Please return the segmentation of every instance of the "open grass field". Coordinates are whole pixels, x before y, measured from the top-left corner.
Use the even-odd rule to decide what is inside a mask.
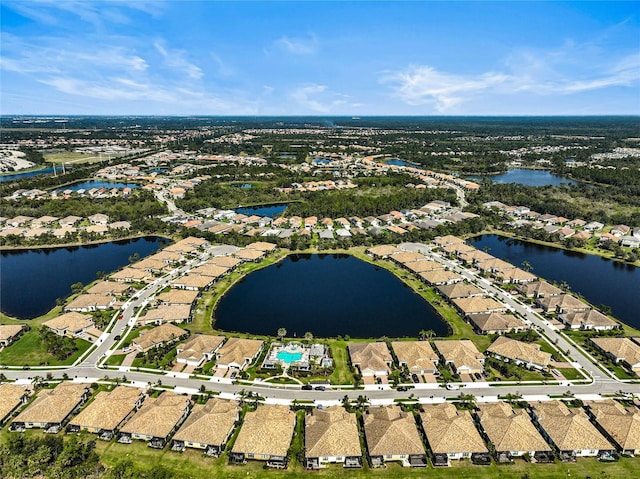
[[[45,346],[41,341],[38,331],[32,330],[22,335],[18,340],[9,347],[0,352],[0,364],[10,366],[21,366],[28,365],[32,366],[47,365],[56,366],[73,364],[92,344],[82,339],[75,339],[76,346],[78,349],[74,354],[65,360],[59,360],[47,352]]]
[[[69,162],[79,163],[83,160],[87,160],[92,159],[101,160],[101,159],[92,154],[76,152],[70,152],[45,153],[43,156],[47,162],[58,164]]]

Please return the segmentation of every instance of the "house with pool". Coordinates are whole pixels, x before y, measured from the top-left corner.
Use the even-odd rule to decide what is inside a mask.
[[[310,346],[294,342],[285,344],[281,343],[274,343],[261,366],[266,369],[273,369],[278,365],[284,369],[292,367],[304,371],[310,371],[314,366],[325,368],[332,366],[332,361],[328,354],[328,348],[321,344],[314,344]]]

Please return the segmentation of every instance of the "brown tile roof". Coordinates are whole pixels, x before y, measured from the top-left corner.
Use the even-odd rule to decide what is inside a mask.
[[[469,412],[464,410],[459,411],[452,403],[442,403],[437,405],[424,405],[424,411],[420,414],[425,433],[431,449],[435,454],[458,453],[466,452],[471,453],[487,453],[488,451],[479,433],[476,428]]]
[[[79,331],[79,330],[93,326],[93,322],[91,316],[76,312],[69,312],[57,317],[43,323],[43,325],[56,330],[62,330],[66,329],[71,332]]]
[[[532,282],[536,280],[537,276],[529,272],[523,270],[519,268],[515,268],[503,272],[499,275],[503,278],[512,282]]]
[[[217,278],[222,276],[228,272],[228,268],[221,267],[207,262],[204,264],[191,270],[191,274],[197,274],[210,277]]]
[[[474,250],[472,251],[464,252],[458,255],[460,259],[469,263],[472,263],[484,261],[494,258],[493,256],[483,251],[479,250]]]
[[[419,261],[425,261],[426,257],[420,253],[407,251],[407,252],[404,251],[393,254],[391,257],[391,259],[399,263],[404,264]]]
[[[32,392],[31,386],[27,385],[5,384],[0,384],[0,420],[4,419],[5,417],[21,404],[22,398]]]
[[[366,252],[375,256],[389,256],[401,251],[395,246],[391,245],[379,245],[377,246],[371,247],[366,250]]]
[[[454,254],[458,255],[466,252],[470,252],[475,250],[475,248],[471,246],[464,243],[456,243],[450,244],[442,247],[443,251]]]
[[[129,281],[142,281],[149,277],[149,273],[145,271],[136,269],[130,267],[126,267],[121,270],[111,275],[110,278],[114,280]]]
[[[272,243],[266,242],[255,242],[246,246],[247,249],[250,249],[265,252],[270,252],[276,249],[277,245]]]
[[[602,338],[591,338],[591,340],[598,348],[611,354],[619,360],[623,360],[631,366],[640,365],[640,346],[628,338],[608,337]]]
[[[483,369],[484,355],[480,352],[472,341],[464,339],[462,340],[440,340],[434,341],[434,345],[447,362],[452,362],[457,369],[466,366],[472,369]]]
[[[433,349],[428,341],[393,341],[391,345],[399,362],[402,364],[406,363],[409,370],[416,370],[431,369],[435,368],[434,362],[438,362],[438,356]]]
[[[263,341],[254,339],[236,338],[233,337],[228,339],[224,345],[217,351],[218,361],[217,359],[218,364],[228,365],[233,364],[243,365],[246,359],[247,360],[254,357],[264,345]]]
[[[177,345],[178,352],[176,358],[179,359],[197,361],[201,359],[206,354],[212,354],[222,344],[226,337],[197,334],[192,336],[186,342]]]
[[[361,456],[359,436],[356,415],[348,412],[340,406],[334,406],[324,409],[313,409],[311,414],[305,416],[305,439],[306,457],[349,456]]]
[[[558,295],[562,293],[562,290],[545,281],[538,281],[519,285],[517,288],[519,291],[527,296],[535,296],[537,297]]]
[[[589,420],[583,409],[569,409],[562,401],[552,400],[554,401],[530,403],[538,418],[539,423],[560,451],[589,450],[609,450],[614,449],[611,445]]]
[[[422,272],[418,275],[426,281],[431,284],[436,284],[448,282],[456,280],[461,281],[462,277],[458,274],[451,271],[440,269],[426,272]]]
[[[189,408],[191,403],[190,399],[186,396],[182,396],[165,390],[158,398],[147,398],[143,405],[121,429],[123,433],[144,435],[161,438],[167,437],[178,423]]]
[[[393,363],[392,357],[385,342],[363,342],[353,343],[348,343],[348,349],[352,364],[359,367],[362,373],[366,370],[378,371],[389,370],[389,364]]]
[[[461,298],[482,295],[484,295],[484,291],[473,284],[461,282],[456,284],[444,285],[438,286],[438,290],[448,298]]]
[[[207,262],[210,264],[222,267],[229,269],[233,268],[242,262],[242,260],[228,256],[219,256],[211,259]]]
[[[458,237],[450,235],[446,235],[444,236],[440,236],[435,238],[433,242],[438,245],[442,246],[450,244],[455,244],[464,243],[464,240]]]
[[[482,427],[498,452],[507,451],[550,451],[551,448],[532,423],[530,417],[524,409],[515,410],[508,404],[504,402],[478,404],[478,414]]]
[[[187,287],[201,289],[208,287],[214,280],[214,278],[210,276],[206,276],[194,273],[189,273],[171,282],[172,287],[180,285]]]
[[[551,359],[551,354],[540,350],[540,346],[533,343],[527,343],[515,340],[504,336],[500,336],[491,344],[487,350],[488,353],[496,354],[509,359],[527,362],[547,367]]]
[[[479,330],[484,332],[489,331],[509,331],[516,328],[524,329],[528,327],[520,320],[513,315],[496,312],[491,312],[489,313],[483,313],[468,315],[467,318],[476,325]]]
[[[234,256],[241,259],[250,261],[254,261],[263,257],[266,254],[262,251],[244,248],[234,253]]]
[[[192,305],[198,296],[198,291],[188,290],[174,289],[170,289],[170,290],[159,294],[156,296],[156,300],[163,303],[170,304],[183,304]]]
[[[545,297],[539,300],[540,304],[545,311],[564,311],[569,312],[589,309],[588,305],[571,295],[567,294],[561,294],[556,296]]]
[[[21,324],[15,325],[0,325],[0,341],[6,341],[12,338],[19,333],[25,328],[25,325]]]
[[[90,404],[69,423],[83,427],[102,429],[111,431],[117,428],[134,409],[138,401],[144,396],[144,392],[140,389],[126,386],[119,386],[109,392],[105,391],[100,392]]]
[[[149,310],[142,316],[138,318],[137,322],[141,324],[158,321],[165,322],[185,322],[190,319],[191,309],[191,304],[173,304],[169,305],[161,305],[155,308]]]
[[[23,411],[17,416],[14,422],[45,423],[61,423],[81,402],[84,394],[89,390],[87,384],[82,384],[67,382],[62,382],[53,389],[46,389],[39,391],[37,398]]]
[[[599,327],[614,327],[618,326],[618,323],[596,310],[591,310],[587,311],[575,312],[563,314],[560,319],[565,323],[569,325],[584,325],[588,327],[598,328]]]
[[[589,408],[599,424],[619,446],[623,450],[640,450],[640,410],[634,406],[626,407],[611,399],[601,401],[594,401],[586,402],[585,406]]]
[[[423,260],[421,261],[416,261],[405,264],[405,267],[415,273],[419,273],[437,270],[444,270],[444,266],[437,262],[429,260]]]
[[[296,416],[288,407],[279,405],[260,405],[256,411],[246,413],[242,427],[233,446],[232,452],[243,453],[250,453],[273,456],[286,456],[291,442],[295,426]]]
[[[107,308],[114,302],[114,298],[111,294],[82,294],[73,299],[71,302],[64,307],[65,310],[99,308]]]
[[[133,344],[138,346],[138,348],[144,351],[168,341],[177,341],[183,336],[188,334],[188,332],[172,324],[168,323],[149,330],[145,330],[141,331],[138,337],[133,340]]]
[[[425,454],[425,450],[419,433],[413,415],[402,411],[399,406],[391,405],[392,406],[374,407],[369,408],[368,414],[364,414],[364,426],[368,450],[371,456]]]
[[[506,310],[505,305],[489,297],[468,297],[464,298],[456,298],[451,301],[465,314],[471,314],[495,311],[502,311]]]
[[[205,404],[196,404],[187,419],[178,431],[173,438],[174,440],[211,445],[220,445],[224,443],[234,427],[239,414],[238,403],[216,398],[210,400]]]
[[[100,281],[86,291],[90,294],[104,294],[117,295],[121,294],[125,291],[131,287],[120,282],[110,281]]]

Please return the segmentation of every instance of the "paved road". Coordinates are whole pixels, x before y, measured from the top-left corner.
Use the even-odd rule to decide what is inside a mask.
[[[64,369],[6,369],[1,372],[10,379],[32,379],[37,376],[43,377],[50,371],[56,378],[65,373],[72,379],[98,380],[104,378],[116,379],[126,377],[128,381],[134,381],[140,385],[155,384],[160,380],[162,385],[173,386],[193,393],[204,385],[207,390],[232,395],[240,395],[242,391],[250,391],[273,400],[289,401],[293,400],[340,401],[345,395],[352,399],[364,394],[370,401],[391,402],[395,399],[411,397],[428,401],[457,396],[462,393],[475,395],[480,400],[508,394],[520,394],[530,398],[558,395],[570,392],[577,395],[593,396],[603,394],[613,394],[623,391],[627,393],[640,394],[640,384],[625,383],[603,373],[592,360],[566,341],[562,335],[528,307],[458,264],[431,252],[428,245],[417,243],[406,243],[400,246],[405,250],[420,252],[458,272],[470,281],[476,282],[490,294],[494,295],[527,320],[542,329],[552,342],[557,339],[559,348],[569,351],[569,356],[592,375],[593,381],[587,384],[542,385],[504,384],[494,387],[482,382],[467,383],[455,390],[449,390],[435,384],[420,385],[406,392],[388,388],[378,389],[355,390],[350,387],[338,390],[315,391],[303,391],[297,386],[268,385],[259,383],[247,384],[231,384],[227,380],[215,378],[205,379],[193,379],[180,374],[168,372],[162,375],[138,371],[121,371],[99,367],[111,351],[117,349],[121,340],[116,340],[116,336],[124,337],[134,327],[137,312],[148,302],[150,298],[165,287],[178,275],[204,262],[209,256],[209,252],[149,284],[128,301],[112,320],[113,328],[98,340],[98,344],[80,364]],[[215,253],[217,247],[212,247],[211,252]]]

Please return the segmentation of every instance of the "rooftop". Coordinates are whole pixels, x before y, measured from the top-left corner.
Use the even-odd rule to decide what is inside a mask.
[[[110,392],[106,391],[99,392],[94,400],[79,414],[71,422],[71,424],[90,428],[102,429],[112,431],[133,411],[137,403],[144,395],[143,391],[137,388],[125,386],[118,386]]]
[[[295,426],[296,416],[287,406],[265,404],[258,407],[256,411],[251,411],[246,413],[242,427],[233,446],[232,452],[243,453],[249,453],[272,456],[281,456],[286,457],[292,438]]]
[[[503,402],[487,403],[478,405],[478,414],[482,427],[497,451],[550,451],[551,448],[535,427],[526,411],[522,409],[515,410],[508,404]]]
[[[205,404],[196,404],[193,408],[190,415],[172,439],[176,440],[211,445],[220,445],[224,443],[229,434],[233,429],[239,413],[238,403],[216,398],[210,400]]]
[[[364,414],[364,425],[367,444],[370,456],[378,456],[410,454],[420,455],[426,453],[419,433],[413,415],[405,412],[397,405],[390,406],[374,407],[369,408],[368,414]]]
[[[124,433],[144,435],[160,438],[166,438],[181,419],[191,403],[189,397],[178,395],[172,392],[166,391],[156,398],[147,398],[142,406],[124,426],[120,431]]]
[[[442,403],[435,405],[424,405],[424,411],[420,414],[425,433],[431,449],[436,454],[458,453],[462,452],[475,453],[487,453],[488,451],[479,433],[475,427],[473,420],[469,412],[465,410],[457,410],[452,403]]]
[[[333,406],[328,408],[320,409],[314,408],[311,413],[305,417],[305,439],[306,457],[347,456],[360,456],[361,452],[356,415],[348,412],[340,406]]]
[[[16,418],[13,422],[38,423],[60,423],[81,403],[83,396],[88,390],[88,385],[69,382],[62,382],[53,389],[44,389],[39,391],[36,399],[21,413]]]

